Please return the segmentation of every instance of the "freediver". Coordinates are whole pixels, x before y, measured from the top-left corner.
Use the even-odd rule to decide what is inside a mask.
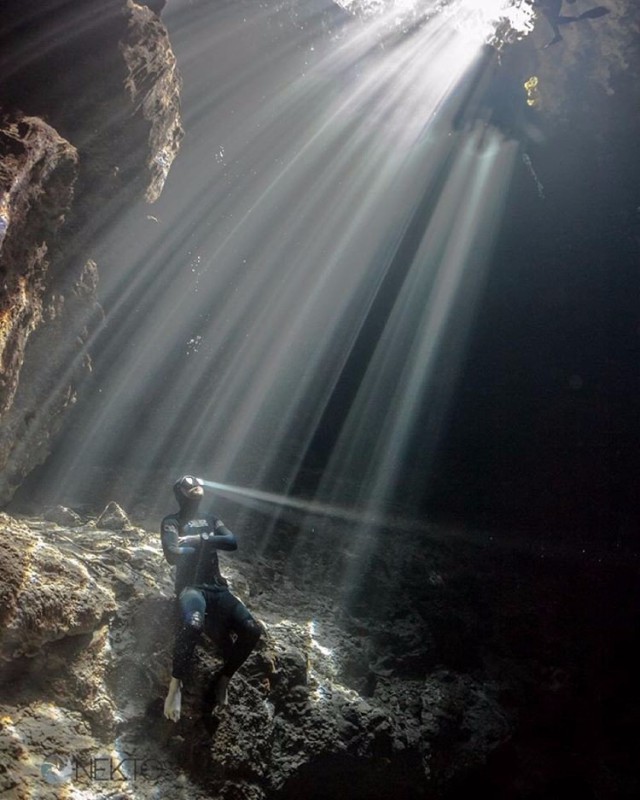
[[[189,671],[195,647],[204,632],[220,647],[224,665],[213,677],[203,696],[202,710],[205,721],[214,708],[227,705],[229,680],[250,654],[260,638],[261,628],[242,602],[231,593],[219,567],[218,550],[232,551],[237,549],[236,536],[213,514],[202,514],[198,509],[204,493],[202,480],[187,474],[174,483],[173,491],[179,506],[179,512],[164,517],[161,524],[161,541],[166,560],[176,567],[175,588],[179,618],[173,653],[172,677],[164,706],[164,716],[177,723],[181,713],[181,690]]]
[[[554,34],[553,39],[545,45],[545,48],[562,41],[563,38],[559,30],[559,26],[590,19],[596,19],[610,13],[609,9],[603,6],[597,6],[586,11],[576,16],[566,16],[561,14],[563,0],[532,0],[533,7],[541,10],[551,27]],[[567,0],[568,4],[573,4],[577,0]]]

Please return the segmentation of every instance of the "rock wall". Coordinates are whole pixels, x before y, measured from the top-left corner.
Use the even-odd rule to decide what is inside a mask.
[[[2,382],[0,386],[0,409],[4,412],[12,407],[18,384],[18,375],[24,359],[25,347],[30,335],[41,325],[45,311],[45,286],[51,258],[49,250],[72,204],[78,159],[77,150],[40,119],[24,117],[19,120],[6,118],[0,134],[1,153],[0,178],[3,193],[0,203],[0,244],[2,256],[3,293],[1,310],[0,349],[2,360]]]
[[[5,227],[0,251],[2,275],[4,281],[1,310],[0,353],[2,372],[0,387],[0,464],[4,471],[0,483],[0,497],[6,499],[32,467],[47,457],[52,439],[60,426],[64,412],[74,401],[76,380],[89,363],[83,353],[90,323],[96,312],[95,288],[97,279],[95,264],[89,260],[76,270],[61,268],[62,257],[59,247],[65,222],[71,214],[78,175],[78,151],[38,117],[6,118],[0,135],[0,178],[4,192],[2,219]]]
[[[0,305],[0,431],[0,504],[6,503],[25,476],[48,456],[67,409],[75,402],[80,381],[90,368],[90,339],[102,317],[96,297],[98,268],[92,257],[103,227],[139,198],[151,202],[157,200],[182,138],[179,103],[180,82],[166,29],[153,9],[127,0],[112,0],[104,4],[45,1],[30,18],[20,3],[10,0],[3,8],[4,26],[0,44],[3,78],[0,99],[0,267],[3,283]]]

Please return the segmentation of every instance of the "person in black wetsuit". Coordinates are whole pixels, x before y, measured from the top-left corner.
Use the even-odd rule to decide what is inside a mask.
[[[578,15],[568,16],[561,13],[562,10],[563,0],[532,0],[532,4],[535,8],[539,8],[546,18],[554,34],[553,39],[544,47],[548,47],[561,41],[563,38],[560,32],[559,26],[590,19],[596,19],[608,14],[610,10],[605,7],[601,6],[594,7]],[[566,0],[567,3],[572,4],[577,0]]]
[[[181,689],[188,672],[195,647],[203,631],[221,647],[224,666],[213,678],[203,698],[203,714],[208,714],[217,706],[226,706],[228,681],[253,650],[260,636],[261,630],[259,625],[239,599],[232,595],[219,567],[218,550],[237,550],[236,536],[214,515],[200,513],[199,506],[204,493],[202,481],[192,476],[184,476],[174,484],[174,493],[179,505],[178,513],[166,516],[161,522],[161,538],[164,555],[169,563],[176,566],[175,587],[179,614],[178,627],[174,647],[172,677],[164,708],[165,717],[176,722],[181,716]]]

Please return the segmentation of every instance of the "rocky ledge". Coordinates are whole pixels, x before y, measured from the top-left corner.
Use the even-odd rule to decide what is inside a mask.
[[[163,705],[170,677],[174,613],[171,570],[162,557],[158,535],[131,523],[126,513],[113,502],[97,517],[58,507],[31,519],[1,515],[0,584],[0,679],[4,689],[0,714],[0,792],[12,797],[131,798],[179,797],[266,800],[321,798],[460,800],[477,791],[515,800],[562,796],[573,786],[585,797],[633,797],[638,790],[636,721],[638,708],[636,638],[640,591],[634,559],[497,539],[490,535],[430,527],[361,532],[337,521],[308,524],[244,513],[243,520],[226,519],[241,537],[239,553],[223,554],[223,572],[264,628],[261,642],[231,682],[229,706],[206,720],[199,710],[204,684],[220,664],[213,643],[207,640],[197,647],[192,679],[183,693],[183,715],[177,724],[163,718]]]
[[[210,641],[197,648],[193,682],[183,698],[183,718],[176,724],[165,720],[161,711],[170,676],[173,607],[171,571],[162,556],[158,535],[133,526],[118,508],[109,509],[96,521],[58,507],[42,518],[18,519],[2,514],[0,678],[5,689],[0,714],[0,790],[16,798],[57,797],[63,783],[74,797],[161,797],[220,798],[335,797],[369,797],[432,797],[453,777],[483,763],[491,752],[511,735],[508,717],[497,701],[497,683],[435,665],[425,671],[433,647],[417,618],[407,614],[373,620],[347,613],[336,596],[336,585],[319,577],[327,572],[326,560],[317,553],[307,561],[307,578],[285,569],[280,556],[225,560],[225,571],[233,588],[260,621],[265,632],[257,648],[231,682],[229,706],[209,721],[201,718],[198,705],[203,681],[216,667],[217,657]],[[434,571],[428,575],[429,587],[436,596],[443,588],[443,579]]]

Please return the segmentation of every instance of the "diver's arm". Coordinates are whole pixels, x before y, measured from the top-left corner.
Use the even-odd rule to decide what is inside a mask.
[[[213,518],[213,533],[206,534],[203,536],[209,536],[206,540],[207,544],[219,550],[231,551],[236,550],[238,546],[235,534],[226,527],[221,520],[217,518]]]
[[[194,534],[179,537],[178,542],[179,546],[183,549],[187,548],[190,549],[190,552],[194,552],[200,545],[204,538],[203,534]]]
[[[193,554],[201,539],[200,535],[184,537],[179,537],[179,527],[173,520],[163,521],[161,529],[161,539],[163,551],[166,560],[172,565],[176,565],[180,559],[181,556]]]
[[[184,544],[198,548],[201,541],[214,549],[227,550],[233,550],[237,549],[237,544],[235,536],[230,530],[225,527],[221,520],[211,514],[206,517],[207,518],[190,521],[183,526],[184,536],[180,537],[179,544]]]

